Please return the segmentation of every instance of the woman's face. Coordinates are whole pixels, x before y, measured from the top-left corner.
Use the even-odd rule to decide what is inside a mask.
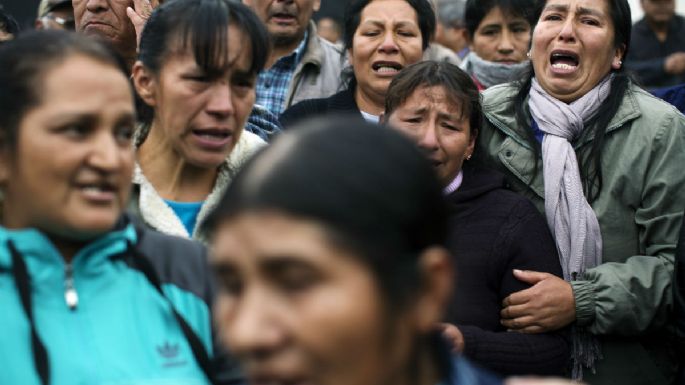
[[[470,49],[476,53],[479,57],[485,60],[505,64],[514,64],[519,63],[527,59],[527,54],[531,38],[531,27],[528,21],[522,17],[503,13],[501,8],[497,6],[491,9],[483,19],[474,33],[471,44]]]
[[[355,256],[333,244],[317,222],[274,212],[244,214],[220,225],[215,234],[212,262],[220,290],[216,316],[223,340],[242,364],[249,382],[255,384],[365,385],[404,382],[394,376],[403,374],[411,343],[412,320],[408,315],[400,314],[389,317],[374,277],[366,266]]]
[[[620,68],[624,48],[614,48],[614,29],[607,0],[548,0],[533,34],[531,54],[536,78],[543,88],[552,96],[567,103],[577,100],[596,86],[611,70]]]
[[[349,52],[349,56],[359,88],[364,93],[373,97],[383,98],[392,79],[401,69],[422,59],[422,36],[420,30],[416,11],[404,0],[376,0],[369,3],[362,11],[359,25],[353,37],[353,47]]]
[[[77,240],[86,239],[110,230],[126,207],[131,183],[134,155],[131,139],[135,122],[132,94],[127,78],[112,66],[83,56],[73,55],[47,72],[41,83],[41,100],[39,105],[29,110],[19,124],[16,150],[3,150],[0,164],[0,181],[4,186],[4,225],[11,228],[36,227],[50,234]]]
[[[252,60],[251,46],[245,43],[250,39],[241,29],[231,25],[228,30],[228,50],[224,72],[216,76],[210,76],[196,63],[191,47],[180,53],[172,53],[166,58],[158,76],[146,76],[142,81],[136,78],[136,87],[146,103],[155,109],[153,129],[162,131],[169,148],[187,162],[197,167],[208,168],[215,168],[225,161],[239,139],[246,121],[253,107],[255,96],[255,76],[249,73]],[[145,75],[144,70],[134,69],[134,77]]]
[[[462,113],[461,103],[456,103],[450,99],[442,86],[424,87],[416,89],[413,94],[387,118],[387,122],[412,138],[427,155],[431,161],[443,185],[447,186],[453,181],[461,169],[465,159],[474,152],[475,136],[471,134],[470,125],[470,117]]]

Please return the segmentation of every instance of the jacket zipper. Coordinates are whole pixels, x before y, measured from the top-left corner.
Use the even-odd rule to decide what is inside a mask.
[[[78,304],[78,295],[73,282],[73,268],[71,263],[67,263],[65,267],[65,293],[64,293],[66,305],[73,311],[77,308]]]

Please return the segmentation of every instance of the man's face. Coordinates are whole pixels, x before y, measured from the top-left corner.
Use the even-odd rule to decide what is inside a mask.
[[[285,46],[293,44],[300,41],[303,37],[313,13],[319,10],[321,0],[244,0],[245,4],[252,8],[267,27],[275,46]]]
[[[111,42],[121,55],[127,58],[135,57],[136,49],[136,35],[133,25],[127,15],[126,10],[127,7],[133,7],[133,0],[72,0],[76,26],[76,30],[81,33],[99,36]]]
[[[645,13],[645,17],[652,22],[661,24],[668,23],[672,19],[675,14],[675,0],[641,0],[641,4],[643,9]]]

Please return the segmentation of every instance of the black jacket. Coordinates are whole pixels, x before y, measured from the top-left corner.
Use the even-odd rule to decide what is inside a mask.
[[[665,58],[676,52],[685,52],[685,17],[675,15],[670,23],[666,41],[660,42],[644,18],[637,22],[632,28],[630,48],[626,60],[626,67],[630,70],[635,72],[641,82],[649,88],[674,86],[685,82],[685,75],[671,75],[666,73],[664,69]]]
[[[456,269],[456,285],[447,321],[458,326],[465,339],[465,355],[474,361],[503,375],[563,375],[570,357],[564,332],[532,335],[509,332],[500,324],[501,303],[507,296],[530,286],[514,278],[513,269],[547,272],[560,276],[562,272],[555,244],[544,219],[531,202],[519,195],[506,189],[504,177],[494,171],[473,168],[467,164],[464,168],[464,178],[461,187],[447,197],[452,210],[449,220],[448,248],[454,257]]]
[[[305,120],[333,115],[338,116],[344,116],[349,119],[357,119],[362,123],[363,117],[356,103],[354,96],[355,85],[353,81],[348,88],[327,98],[304,100],[288,108],[279,118],[282,128],[287,129]]]

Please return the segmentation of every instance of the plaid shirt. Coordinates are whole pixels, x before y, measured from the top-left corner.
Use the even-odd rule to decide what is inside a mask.
[[[280,116],[284,109],[285,101],[293,75],[297,66],[301,60],[304,54],[308,37],[308,30],[302,41],[292,54],[283,57],[277,60],[275,64],[269,69],[262,71],[258,77],[256,87],[256,104],[264,107],[276,116]]]

